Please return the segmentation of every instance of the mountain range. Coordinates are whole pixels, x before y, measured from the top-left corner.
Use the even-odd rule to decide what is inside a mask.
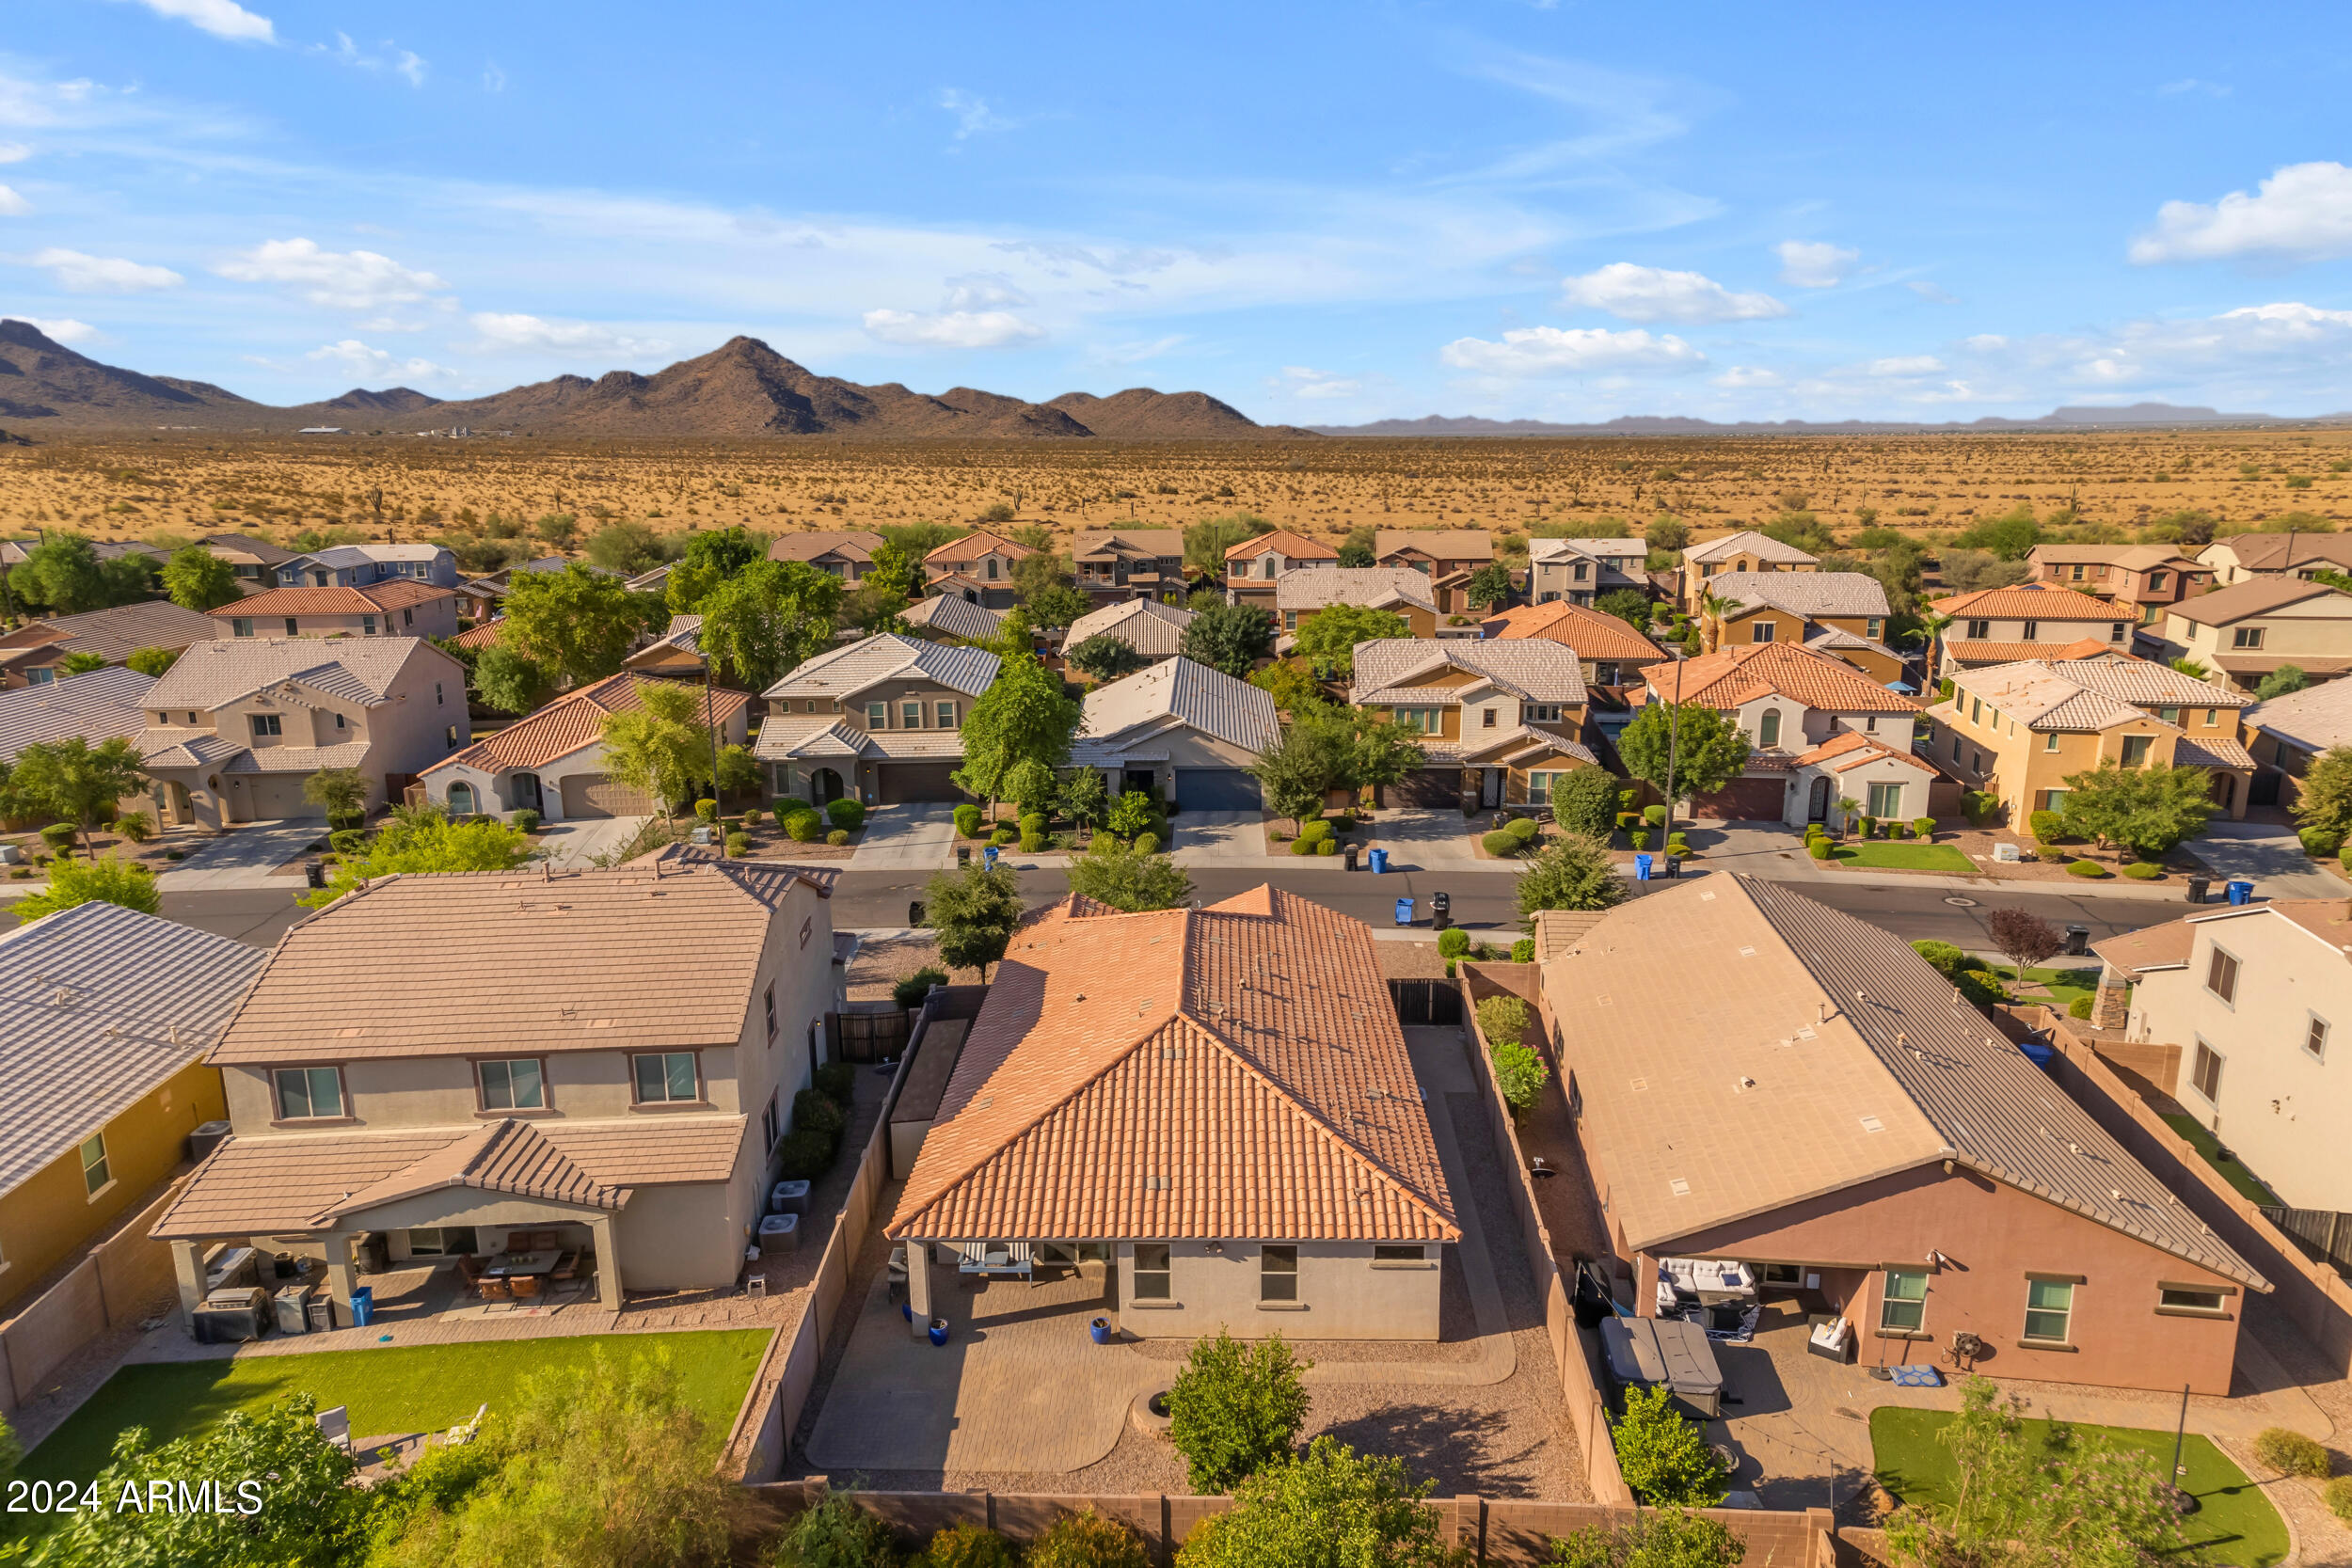
[[[1311,425],[1314,434],[1335,436],[1655,436],[1724,435],[1858,435],[1940,432],[1990,432],[2097,428],[2159,428],[2204,425],[2299,424],[2352,420],[2352,412],[2305,417],[2220,412],[2209,407],[2141,403],[2116,406],[2068,405],[2033,419],[1988,417],[1972,421],[1924,422],[1889,420],[1718,422],[1679,416],[1624,416],[1605,422],[1577,424],[1436,416],[1414,420],[1391,419],[1355,426]]]

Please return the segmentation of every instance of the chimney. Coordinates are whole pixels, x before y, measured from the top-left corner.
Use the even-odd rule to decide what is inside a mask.
[[[2090,1022],[2094,1028],[2105,1031],[2122,1031],[2128,1021],[2128,987],[2123,974],[2111,964],[2103,964],[2093,1001]]]

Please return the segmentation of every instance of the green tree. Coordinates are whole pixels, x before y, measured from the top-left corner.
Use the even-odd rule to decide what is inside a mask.
[[[1354,528],[1344,536],[1338,549],[1338,563],[1341,568],[1364,568],[1375,565],[1377,531],[1374,526],[1366,524]]]
[[[2060,816],[2067,833],[2096,838],[2101,844],[2122,846],[2148,859],[2158,859],[2181,842],[2201,833],[2217,808],[2211,796],[2209,770],[2201,768],[2154,766],[2126,768],[2106,758],[2096,768],[2063,777],[2066,793]]]
[[[492,816],[474,816],[453,822],[437,810],[410,808],[395,813],[367,843],[363,854],[342,858],[328,887],[310,894],[300,901],[313,908],[323,908],[367,881],[392,875],[507,870],[525,863],[533,853],[529,836]]]
[[[162,569],[162,580],[171,602],[200,613],[233,602],[242,596],[232,565],[201,544],[191,544],[173,552]]]
[[[1283,729],[1275,745],[1262,752],[1248,770],[1260,781],[1268,808],[1302,827],[1306,818],[1322,811],[1328,789],[1346,784],[1353,761],[1354,736],[1347,721],[1337,715],[1313,715],[1295,720]]]
[[[977,860],[957,870],[936,873],[925,886],[926,925],[936,933],[941,958],[955,969],[977,969],[985,982],[990,967],[1000,962],[1025,911],[1018,879],[1008,865],[992,869]]]
[[[1060,815],[1078,828],[1090,829],[1103,822],[1107,807],[1107,792],[1102,772],[1095,768],[1080,768],[1068,772],[1061,784],[1057,802]]]
[[[669,610],[679,614],[700,612],[705,599],[723,582],[755,562],[765,560],[771,536],[737,526],[720,530],[692,532],[667,578],[665,593]]]
[[[1342,679],[1353,674],[1353,653],[1359,642],[1412,636],[1411,628],[1403,617],[1390,611],[1358,605],[1335,604],[1323,609],[1303,621],[1294,643],[1295,653],[1306,659],[1326,678]]]
[[[1670,515],[1661,515],[1648,525],[1644,536],[1646,547],[1651,550],[1678,553],[1689,546],[1691,534],[1689,524]]]
[[[1033,757],[1024,757],[1014,762],[1007,770],[1001,784],[1004,795],[1015,802],[1022,816],[1041,815],[1052,805],[1058,785],[1055,770]]]
[[[2293,810],[2302,828],[2328,831],[2341,839],[2352,839],[2352,746],[2335,746],[2323,752],[2309,765]]]
[[[1184,629],[1180,645],[1182,656],[1242,680],[1247,678],[1257,659],[1269,656],[1277,634],[1273,616],[1256,605],[1215,605],[1199,612]]]
[[[1052,589],[1068,586],[1072,578],[1071,566],[1066,559],[1049,550],[1040,549],[1018,560],[1011,565],[1010,576],[1017,601],[1034,610],[1034,602],[1039,594]]]
[[[1197,1339],[1168,1394],[1170,1442],[1186,1460],[1192,1491],[1202,1496],[1223,1493],[1273,1464],[1290,1457],[1311,1401],[1300,1375],[1313,1364],[1297,1359],[1279,1333],[1252,1344],[1235,1339],[1221,1328],[1215,1336]]]
[[[1704,1427],[1674,1410],[1672,1391],[1662,1386],[1628,1389],[1624,1401],[1624,1413],[1611,1424],[1621,1476],[1642,1501],[1653,1507],[1713,1508],[1728,1494],[1727,1478],[1706,1439]]]
[[[26,559],[9,573],[9,584],[16,594],[58,614],[83,612],[143,597],[144,586],[127,594],[133,570],[143,578],[147,571],[144,556],[126,556],[114,562],[101,562],[87,536],[68,532],[55,532],[27,551]],[[131,570],[112,570],[123,562],[131,562]]]
[[[922,597],[927,580],[920,555],[886,543],[871,551],[869,569],[862,583],[884,593],[895,594],[909,601]]]
[[[500,641],[479,651],[474,659],[472,673],[474,693],[485,706],[505,713],[517,715],[532,712],[547,700],[551,687],[546,673],[537,662]]]
[[[82,736],[30,744],[21,749],[7,777],[7,791],[32,815],[46,815],[77,825],[86,849],[94,854],[87,840],[97,822],[109,814],[117,802],[144,789],[148,777],[137,752],[127,738],[109,738],[93,747]]]
[[[106,667],[107,661],[103,656],[95,652],[84,650],[69,654],[59,666],[60,676],[69,677],[92,673]]]
[[[2030,565],[2022,560],[2005,560],[1990,551],[1948,546],[1938,552],[1939,571],[1943,593],[1948,596],[1994,587],[2010,586],[2024,581],[2030,574]]]
[[[882,525],[875,530],[891,547],[904,553],[919,562],[941,545],[964,537],[974,531],[969,527],[950,525],[924,520],[910,523]]]
[[[1544,848],[1526,866],[1517,883],[1518,907],[1528,929],[1533,929],[1533,915],[1543,910],[1603,910],[1623,901],[1627,891],[1601,840],[1570,833]]]
[[[1024,605],[1034,626],[1067,627],[1095,608],[1085,593],[1066,583],[1059,583],[1038,591]]]
[[[1551,1568],[1733,1568],[1743,1560],[1746,1545],[1723,1524],[1677,1507],[1642,1512],[1627,1522],[1613,1527],[1587,1526],[1552,1543]]]
[[[2185,656],[2169,660],[2169,668],[2193,679],[2203,680],[2209,677],[2211,672],[2205,664],[2190,657]]]
[[[1688,703],[1677,705],[1655,701],[1644,706],[1618,737],[1617,748],[1630,776],[1651,784],[1664,796],[1671,763],[1675,803],[1721,790],[1744,769],[1750,754],[1750,742],[1730,717],[1704,704]]]
[[[2311,684],[2308,674],[2301,667],[2292,664],[2284,664],[2259,681],[2255,693],[2257,701],[2266,701],[2307,689]]]
[[[1513,1042],[1491,1045],[1489,1053],[1499,1087],[1504,1100],[1515,1115],[1523,1116],[1534,1108],[1549,1075],[1549,1069],[1536,1052],[1524,1044]]]
[[[1427,763],[1424,747],[1400,725],[1378,717],[1361,706],[1346,709],[1351,737],[1346,773],[1340,782],[1351,788],[1383,788],[1396,784]]]
[[[1515,590],[1508,565],[1501,561],[1491,561],[1472,573],[1465,588],[1465,596],[1470,605],[1498,608],[1508,603]]]
[[[800,562],[778,562],[761,558],[743,566],[702,596],[699,643],[707,657],[716,658],[734,683],[755,691],[764,690],[795,667],[833,646],[835,617],[844,592],[840,578]]]
[[[1302,1457],[1270,1465],[1239,1485],[1233,1510],[1205,1520],[1179,1551],[1176,1568],[1447,1568],[1455,1557],[1442,1542],[1437,1512],[1422,1505],[1433,1483],[1411,1483],[1398,1460],[1362,1454],[1327,1435],[1315,1438]]]
[[[1066,765],[1072,737],[1083,717],[1082,707],[1066,694],[1062,682],[1031,653],[1019,649],[1003,657],[997,678],[974,704],[961,731],[965,763],[952,777],[961,789],[993,803],[1001,797],[1005,776],[1016,762],[1031,759],[1053,770]]]
[[[1073,1513],[1063,1513],[1031,1544],[1025,1560],[1026,1568],[1152,1568],[1152,1558],[1141,1537],[1131,1527],[1095,1512],[1090,1505]]]
[[[160,647],[145,647],[133,650],[125,661],[126,666],[137,673],[158,678],[174,664],[180,656],[178,651]]]
[[[718,772],[717,784],[722,792],[733,794],[758,788],[762,781],[762,771],[756,758],[745,746],[726,743],[720,751],[717,766]]]
[[[613,782],[655,796],[672,815],[695,797],[697,786],[708,779],[713,752],[711,729],[704,721],[706,706],[703,691],[675,681],[650,680],[638,685],[638,707],[608,713],[601,721],[606,773]]]
[[[1953,544],[1960,548],[1984,550],[2006,562],[2023,562],[2034,547],[2045,538],[2029,504],[2021,503],[2008,513],[1978,520],[1955,538]]]
[[[1067,870],[1071,891],[1128,912],[1175,908],[1191,898],[1194,887],[1187,874],[1166,853],[1138,854],[1109,832],[1095,834],[1086,853],[1073,858]]]
[[[1598,595],[1595,600],[1592,609],[1620,619],[1645,634],[1652,622],[1651,602],[1646,594],[1636,589],[1616,589]]]
[[[616,518],[596,531],[588,539],[584,551],[589,563],[633,578],[660,565],[667,557],[663,538],[645,523]]]
[[[1617,804],[1617,780],[1599,767],[1585,767],[1553,777],[1549,806],[1554,822],[1567,832],[1605,842],[1613,826]]]
[[[1097,633],[1069,648],[1063,656],[1066,665],[1100,681],[1115,680],[1142,668],[1149,662],[1127,642],[1107,633]]]
[[[579,535],[577,516],[570,514],[548,514],[537,518],[532,526],[532,531],[550,547],[559,551],[569,548]]]
[[[23,898],[13,910],[20,921],[28,921],[92,901],[112,903],[149,914],[160,913],[160,894],[151,868],[139,863],[108,856],[86,862],[59,859],[50,866],[47,890]]]
[[[501,644],[538,664],[553,686],[568,688],[586,684],[616,673],[640,634],[659,620],[660,600],[630,592],[620,579],[575,562],[555,572],[516,574],[505,599]]]
[[[1277,660],[1252,672],[1248,678],[1248,683],[1267,691],[1274,698],[1278,710],[1293,716],[1327,710],[1333,705],[1328,695],[1302,660],[1285,658]]]
[[[357,819],[364,819],[371,784],[367,773],[356,767],[325,768],[304,779],[303,795],[307,800],[324,807],[330,826],[343,826]]]
[[[1225,568],[1225,555],[1233,546],[1274,531],[1272,523],[1263,517],[1244,511],[1190,524],[1183,531],[1184,564],[1212,578],[1221,578]]]

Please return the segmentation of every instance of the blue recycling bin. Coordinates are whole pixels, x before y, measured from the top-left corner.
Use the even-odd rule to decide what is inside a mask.
[[[1653,856],[1645,852],[1635,855],[1635,876],[1637,880],[1646,881],[1652,878]]]
[[[351,1304],[353,1323],[355,1326],[367,1326],[373,1323],[373,1287],[358,1287],[352,1291]]]
[[[1382,874],[1388,870],[1388,851],[1382,847],[1373,847],[1369,853],[1369,862],[1370,869],[1373,874]]]
[[[1414,899],[1407,897],[1396,899],[1394,907],[1394,924],[1400,927],[1410,927],[1414,921]]]
[[[998,847],[992,845],[984,847],[983,858],[985,867],[992,870],[996,866],[1000,852]]]
[[[2235,906],[2242,906],[2250,904],[2255,883],[2249,880],[2233,879],[2226,884],[2227,903]]]

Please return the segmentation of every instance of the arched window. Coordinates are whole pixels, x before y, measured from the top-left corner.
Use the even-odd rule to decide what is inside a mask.
[[[1759,721],[1758,744],[1763,747],[1773,747],[1779,744],[1782,721],[1781,711],[1777,709],[1765,710]]]
[[[477,811],[476,797],[473,787],[468,782],[460,781],[450,785],[447,797],[449,813],[453,818],[474,815]]]

